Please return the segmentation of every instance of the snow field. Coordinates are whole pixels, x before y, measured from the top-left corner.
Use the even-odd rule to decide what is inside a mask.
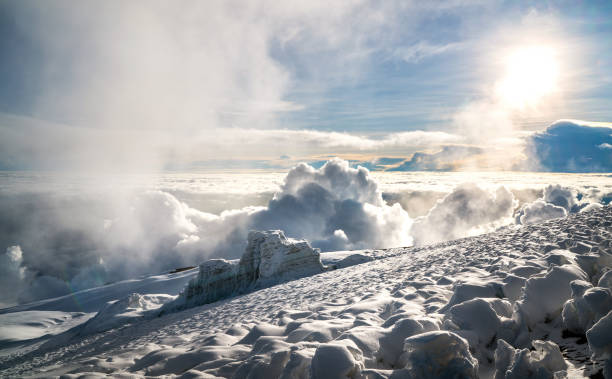
[[[337,270],[323,272],[204,305],[189,308],[100,333],[74,337],[59,344],[50,344],[26,355],[13,355],[1,359],[2,376],[38,375],[73,377],[95,376],[134,377],[141,376],[287,378],[422,378],[426,377],[505,378],[587,377],[603,369],[604,376],[611,377],[612,315],[610,311],[610,294],[612,243],[612,207],[603,207],[545,223],[508,228],[496,233],[419,248],[387,250],[375,260]]]

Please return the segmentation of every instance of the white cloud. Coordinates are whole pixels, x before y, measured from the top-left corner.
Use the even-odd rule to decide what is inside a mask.
[[[539,199],[523,207],[520,218],[520,224],[527,224],[536,223],[552,219],[566,217],[568,213],[564,208],[547,202]]]
[[[180,130],[136,130],[132,129],[114,130],[90,128],[79,128],[44,122],[39,120],[0,114],[0,167],[11,168],[57,168],[90,170],[115,169],[139,171],[160,167],[167,163],[186,166],[194,162],[214,159],[275,159],[279,156],[289,154],[296,159],[308,157],[312,155],[348,152],[402,151],[426,148],[455,143],[460,143],[463,139],[459,136],[443,132],[413,131],[371,136],[348,133],[307,130],[236,128],[211,128],[201,133],[190,134]]]
[[[508,222],[517,203],[512,193],[505,187],[500,187],[495,191],[488,191],[472,184],[465,184],[457,187],[449,194],[437,202],[427,215],[417,218],[414,223],[411,232],[417,244],[424,244],[433,243],[479,233],[489,230]]]
[[[604,149],[612,149],[612,144],[607,143],[603,143],[599,145],[597,145],[598,148],[603,150]]]
[[[22,265],[23,259],[23,255],[20,246],[9,246],[4,253],[0,255],[0,288],[2,289],[0,292],[0,307],[14,304],[18,297],[24,285],[23,281],[25,277],[25,269]]]

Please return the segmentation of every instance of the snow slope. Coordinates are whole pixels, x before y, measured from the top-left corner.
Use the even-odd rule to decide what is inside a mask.
[[[52,336],[66,332],[88,321],[88,324],[78,330],[72,330],[73,334],[83,335],[102,331],[141,319],[147,316],[158,316],[151,311],[175,299],[190,281],[198,278],[198,269],[194,268],[174,273],[146,276],[136,279],[122,281],[95,288],[78,291],[68,295],[20,305],[8,308],[0,309],[0,356],[35,348]],[[321,261],[313,262],[315,267],[304,265],[304,261],[297,260],[293,272],[288,273],[296,277],[300,277],[320,272],[323,266],[328,266],[342,268],[387,256],[384,251],[340,251],[320,254]],[[253,290],[278,282],[291,280],[291,276],[277,276],[265,278],[264,272],[264,279],[256,282],[244,283],[242,290]],[[290,242],[289,245],[299,247],[303,242],[286,239],[283,234],[283,239]],[[177,298],[174,307],[184,306],[185,298]],[[226,264],[239,266],[239,260],[229,260]],[[220,260],[211,260],[202,264],[209,265]],[[231,288],[229,294],[236,291],[240,288]],[[279,235],[276,242],[282,242]]]
[[[481,377],[486,378],[585,377],[612,368],[610,363],[612,348],[612,315],[610,307],[612,274],[607,273],[612,267],[612,208],[608,206],[539,224],[509,227],[495,233],[417,248],[401,248],[364,252],[353,258],[346,251],[333,258],[345,268],[328,271],[226,299],[122,326],[100,333],[81,335],[63,334],[48,340],[32,352],[21,351],[0,358],[0,375],[10,377],[33,376],[142,376],[290,378],[313,377],[419,378],[426,377]]]

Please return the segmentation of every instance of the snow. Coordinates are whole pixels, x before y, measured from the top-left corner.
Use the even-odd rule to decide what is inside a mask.
[[[478,378],[478,361],[470,354],[469,347],[466,340],[451,332],[445,331],[433,331],[416,335],[406,339],[404,345],[404,353],[402,357],[406,371],[407,377],[412,378]]]
[[[328,378],[359,377],[360,373],[363,368],[363,364],[355,359],[353,355],[345,345],[337,344],[320,344],[317,348],[311,362],[311,377],[324,379]]]
[[[599,287],[594,287],[588,282],[578,280],[571,282],[572,298],[564,304],[562,315],[564,324],[569,331],[582,334],[591,328],[597,320],[601,319],[612,307],[612,295],[610,289]]]
[[[93,315],[80,312],[42,311],[24,311],[19,312],[0,314],[0,346],[8,345],[8,343],[24,340],[36,339],[44,336],[57,335],[71,328],[88,320]]]
[[[568,365],[564,359],[558,346],[553,342],[548,341],[534,340],[532,343],[534,350],[524,349],[515,349],[503,340],[499,341],[497,349],[495,353],[496,367],[495,379],[558,378],[567,377],[566,369]]]
[[[552,266],[548,272],[544,275],[535,275],[528,279],[525,285],[522,298],[517,304],[520,314],[528,325],[532,326],[547,319],[553,319],[562,311],[563,305],[571,296],[571,292],[570,283],[575,280],[586,280],[586,275],[581,269],[574,265],[567,264],[559,266]]]
[[[162,294],[153,294],[142,295],[137,293],[133,293],[126,297],[116,301],[107,303],[94,317],[89,320],[83,325],[78,330],[81,335],[91,334],[111,329],[136,320],[145,318],[147,315],[151,315],[153,310],[157,310],[164,304],[176,298],[175,296]]]
[[[612,208],[608,206],[540,223],[509,227],[494,233],[421,247],[320,254],[305,242],[288,239],[278,231],[253,233],[241,261],[210,260],[181,278],[183,287],[201,289],[192,293],[192,301],[186,302],[187,290],[175,300],[184,306],[166,309],[161,315],[158,307],[181,291],[172,284],[172,292],[124,292],[110,301],[112,285],[88,292],[99,297],[87,306],[98,316],[28,349],[3,348],[0,358],[0,376],[14,377],[31,376],[137,376],[304,378],[348,377],[361,378],[421,378],[426,377],[535,378],[588,377],[602,372],[610,376],[612,348],[612,315],[610,295],[612,244]],[[0,316],[17,318],[40,307],[51,308],[71,305],[64,298],[11,309]],[[205,304],[199,302],[204,298],[223,294],[222,298]],[[158,283],[161,279],[142,278],[139,282]],[[166,274],[164,280],[170,283],[172,274]]]

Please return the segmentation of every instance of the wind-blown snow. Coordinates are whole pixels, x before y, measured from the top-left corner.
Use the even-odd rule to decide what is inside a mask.
[[[587,377],[610,365],[610,313],[603,292],[609,291],[612,250],[612,208],[604,207],[543,223],[507,228],[499,232],[426,247],[363,251],[376,259],[349,267],[320,273],[208,304],[147,319],[101,333],[64,340],[58,338],[34,351],[1,358],[2,375],[13,376],[35,375],[77,377],[81,375],[165,375],[235,377],[325,377],[338,374],[367,378],[407,377],[412,378],[444,376],[493,378],[552,377]],[[577,326],[586,329],[586,343],[582,342]],[[576,319],[563,309],[575,309],[579,311]]]

